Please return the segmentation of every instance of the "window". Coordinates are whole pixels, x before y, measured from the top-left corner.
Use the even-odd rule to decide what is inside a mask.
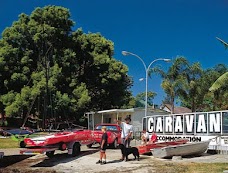
[[[228,134],[228,112],[223,112],[223,118],[222,122],[223,122],[222,126],[222,130],[224,131],[222,131],[223,133],[224,134]]]
[[[118,130],[116,126],[106,126],[108,132],[109,131],[117,131]],[[96,130],[102,130],[100,129],[104,126],[100,125],[96,127]]]
[[[111,118],[105,118],[105,123],[111,123]]]

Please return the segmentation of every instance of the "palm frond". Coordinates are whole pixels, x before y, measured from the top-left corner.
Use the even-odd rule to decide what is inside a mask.
[[[214,83],[210,88],[209,91],[214,92],[224,86],[227,85],[228,81],[228,72],[225,73],[217,79]]]
[[[215,38],[217,39],[224,45],[227,50],[228,47],[228,43],[227,43],[221,39],[217,37]]]

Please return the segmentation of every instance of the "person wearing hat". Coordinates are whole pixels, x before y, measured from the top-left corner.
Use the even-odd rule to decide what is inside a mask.
[[[125,122],[122,122],[118,120],[116,120],[119,125],[120,125],[122,129],[121,134],[121,140],[123,145],[127,148],[131,147],[130,146],[130,143],[132,138],[133,130],[133,126],[130,124],[131,120],[131,119],[128,115],[125,119]]]
[[[118,120],[115,121],[121,126],[122,129],[121,134],[121,140],[123,145],[127,148],[131,147],[130,146],[130,143],[132,138],[133,130],[133,126],[130,124],[131,120],[130,116],[128,116],[125,118],[125,122],[122,122]],[[122,153],[122,156],[121,160],[124,160],[124,156]]]
[[[106,126],[102,126],[102,127],[101,129],[103,133],[102,136],[100,144],[100,160],[99,160],[95,163],[100,164],[106,164],[106,156],[107,142],[108,138]],[[102,159],[104,159],[104,160],[102,163]]]

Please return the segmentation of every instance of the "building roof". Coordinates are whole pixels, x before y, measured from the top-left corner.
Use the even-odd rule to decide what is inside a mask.
[[[130,112],[128,113],[133,112],[134,112],[134,108],[130,108],[132,109],[116,109],[104,110],[96,112],[98,113],[114,113],[127,112],[127,113]]]
[[[190,109],[186,107],[180,107],[182,106],[178,107],[174,107],[174,111],[173,114],[189,113],[193,112],[190,110],[192,109]],[[168,108],[168,111],[171,112],[171,105],[169,104],[164,104],[162,107],[163,111],[165,107]]]

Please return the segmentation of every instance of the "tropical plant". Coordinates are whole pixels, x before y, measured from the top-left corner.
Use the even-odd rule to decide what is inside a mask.
[[[223,104],[220,102],[223,100],[222,97],[225,96],[222,90],[218,92],[217,90],[215,93],[209,92],[209,89],[218,77],[226,71],[226,66],[223,64],[219,64],[214,67],[214,68],[203,70],[199,73],[201,74],[199,78],[196,80],[197,84],[197,94],[193,97],[192,95],[192,98],[195,98],[196,108],[195,106],[195,111],[206,111],[219,110]],[[190,101],[189,103],[190,97],[189,99],[183,100],[184,105],[191,105]]]
[[[227,85],[228,81],[228,72],[225,73],[216,80],[214,84],[213,82],[213,84],[210,88],[209,90],[212,92],[216,92],[214,91],[218,90],[223,87]]]
[[[228,72],[226,71],[225,73],[220,76],[210,88],[209,90],[213,92],[227,85],[228,81]],[[216,37],[224,46],[226,50],[228,48],[228,44],[224,41],[221,39],[217,37]]]
[[[175,98],[177,98],[182,91],[183,87],[183,84],[185,84],[185,78],[184,73],[185,67],[188,63],[185,57],[175,57],[177,58],[173,60],[173,64],[170,67],[167,72],[163,71],[160,67],[157,67],[150,69],[149,74],[150,77],[152,73],[157,73],[161,75],[163,79],[162,83],[161,85],[167,95],[166,99],[170,99],[169,102],[171,105],[171,111],[173,114],[174,110]]]
[[[183,105],[187,107],[191,108],[192,112],[195,112],[199,106],[202,100],[202,94],[204,94],[202,91],[201,81],[200,81],[203,71],[199,62],[195,63],[194,63],[191,65],[188,63],[185,70],[183,72],[183,78],[185,78],[185,82],[183,83],[183,87],[181,91],[180,93],[179,91],[179,97]]]
[[[212,85],[209,89],[209,91],[210,91],[215,95],[213,96],[217,99],[216,100],[221,102],[221,97],[222,97],[226,97],[223,99],[227,100],[228,94],[227,95],[228,81],[228,71],[227,73],[228,68],[226,67],[222,69],[225,69],[224,74],[223,72],[221,76],[219,76],[219,77]],[[216,37],[224,46],[226,50],[228,48],[228,44],[223,40],[217,37]],[[225,100],[225,103],[222,103],[220,106],[224,109],[228,109],[228,105]],[[220,98],[219,95],[221,96]]]

